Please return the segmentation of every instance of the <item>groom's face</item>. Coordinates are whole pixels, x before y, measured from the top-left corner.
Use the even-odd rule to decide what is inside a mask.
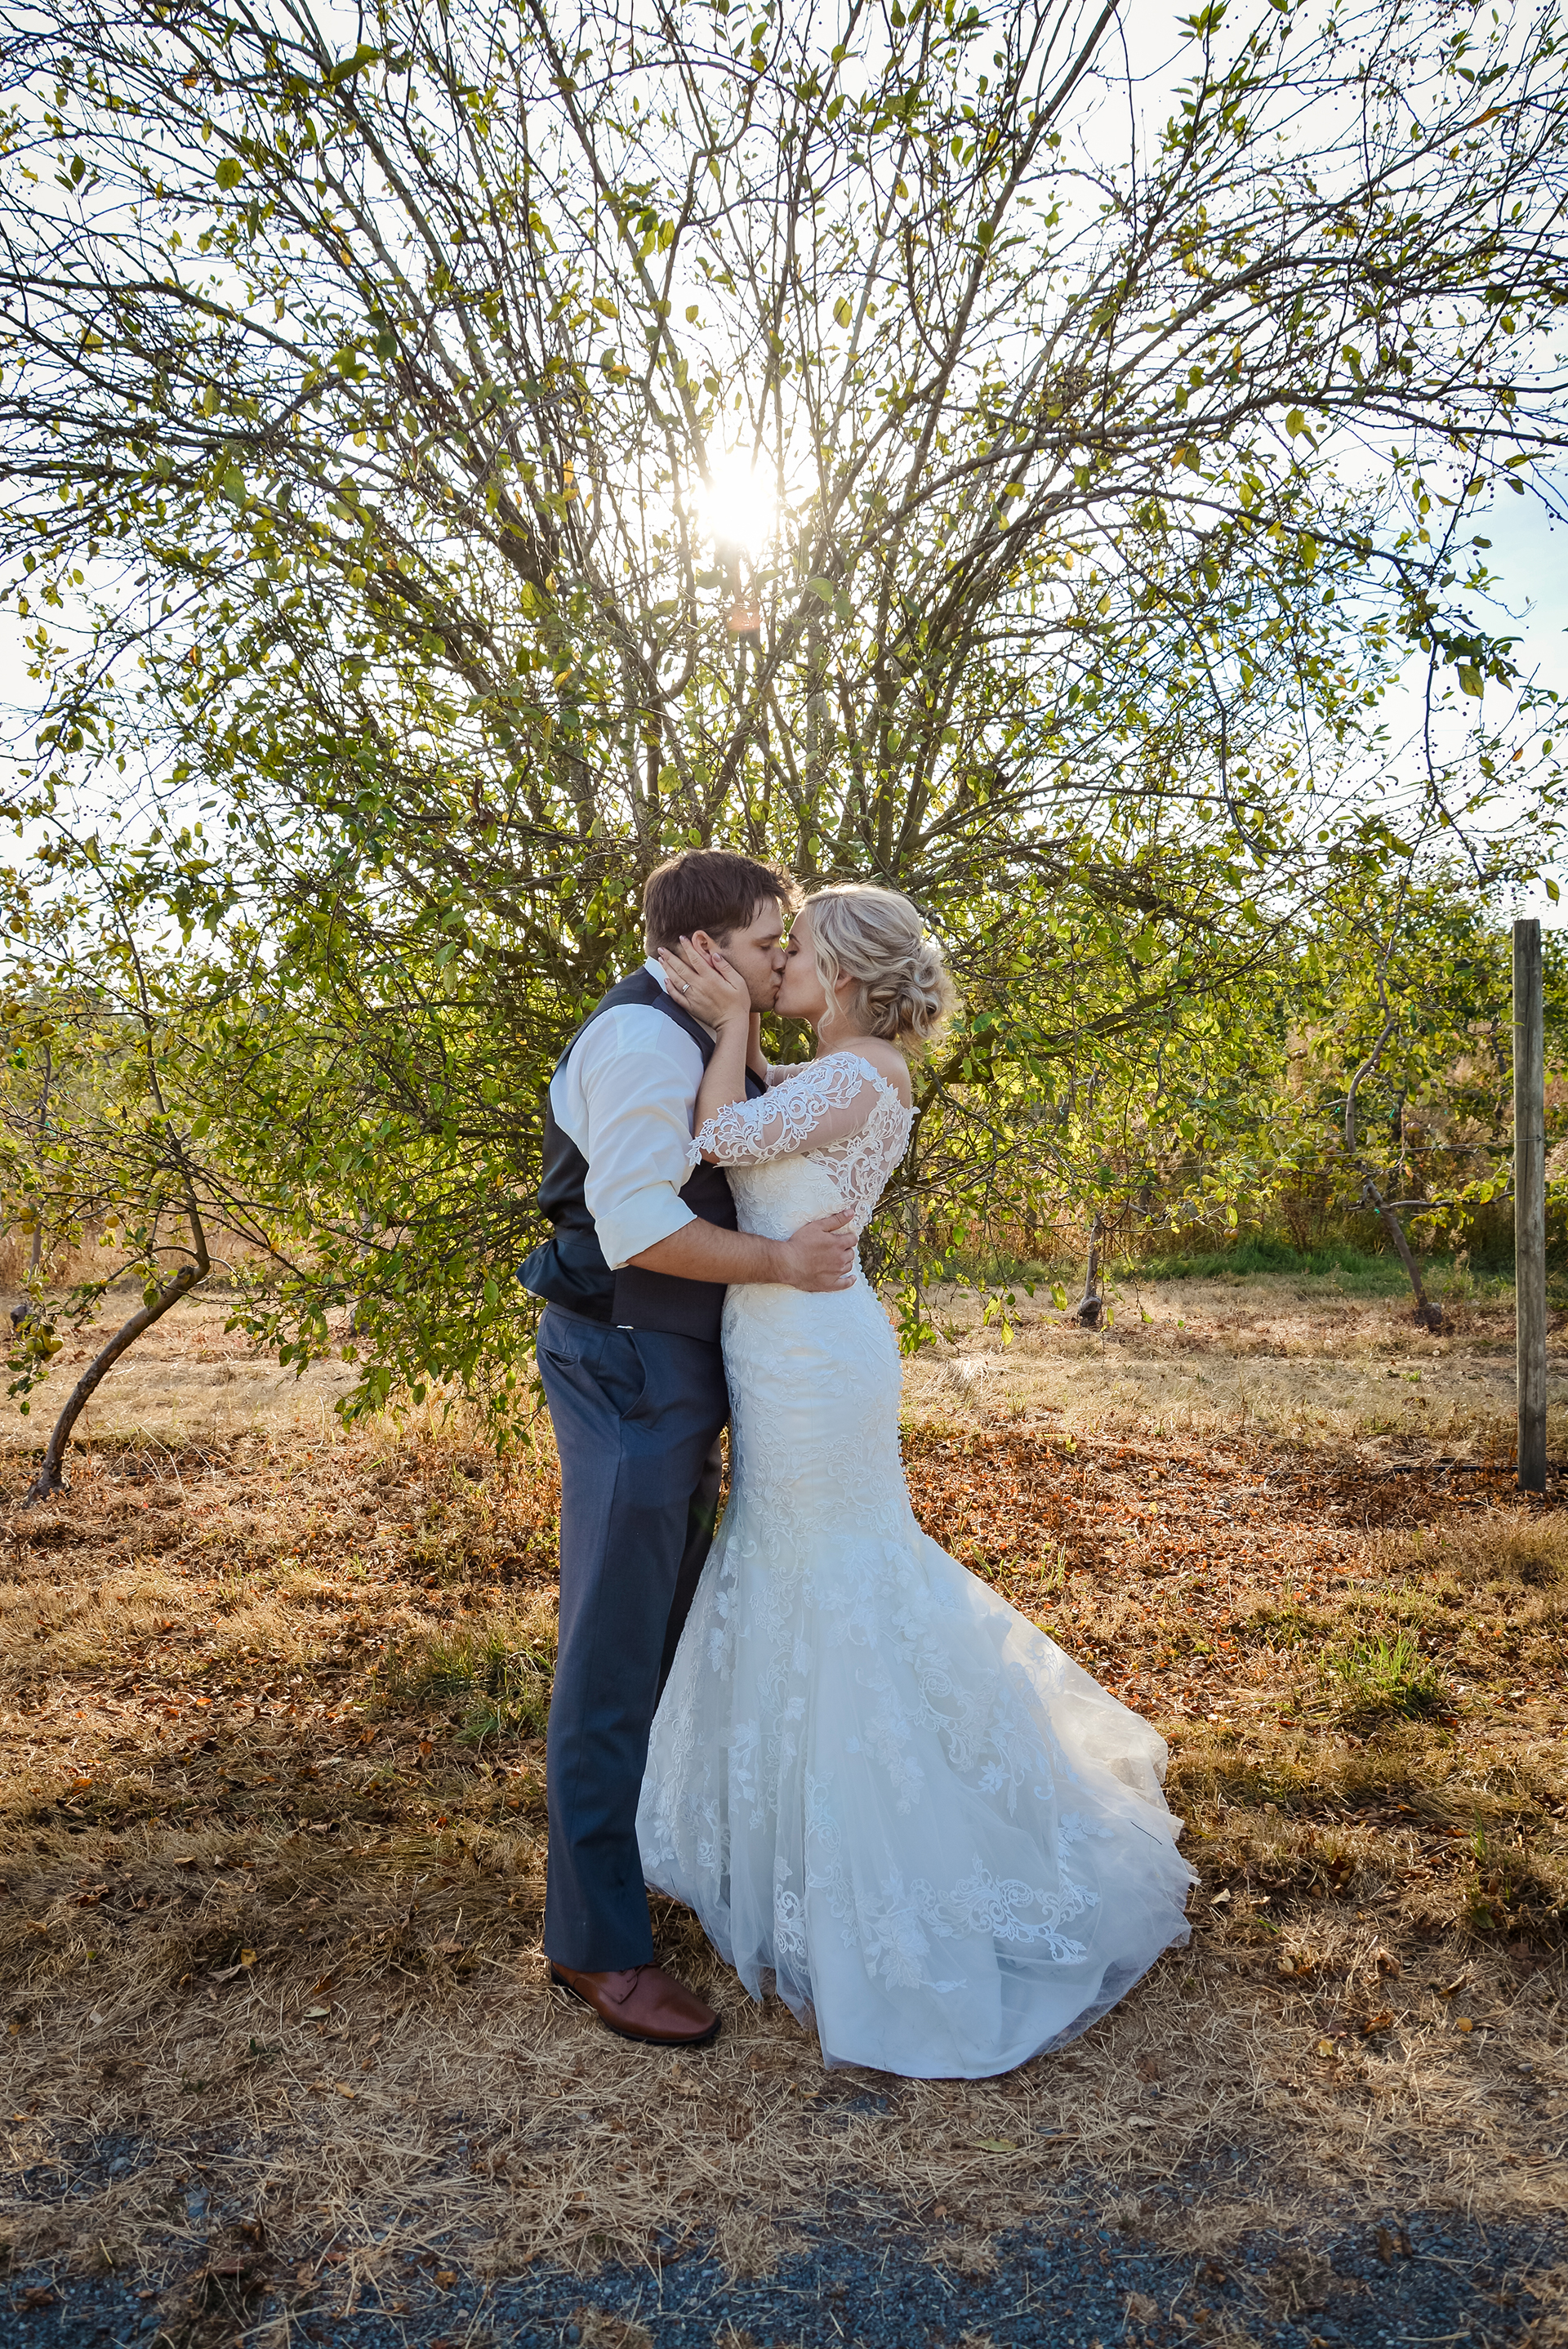
[[[711,944],[747,981],[753,1009],[769,1012],[773,1008],[785,966],[782,909],[775,900],[766,900],[754,912],[748,924],[722,935],[695,934],[697,946]]]

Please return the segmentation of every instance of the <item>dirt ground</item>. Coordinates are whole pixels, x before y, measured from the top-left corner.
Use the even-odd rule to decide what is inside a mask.
[[[193,1308],[106,1381],[63,1503],[18,1511],[49,1397],[13,1428],[0,1570],[0,1969],[4,1970],[9,2284],[0,2279],[0,2341],[336,2342],[763,2343],[726,2312],[834,2243],[878,2243],[951,2292],[952,2317],[923,2335],[984,2349],[1089,2336],[963,2312],[1051,2230],[1151,2261],[1117,2287],[1119,2340],[1302,2344],[1398,2338],[1334,2241],[1360,2227],[1389,2293],[1437,2312],[1418,2338],[1568,2339],[1568,2059],[1563,1952],[1568,1913],[1568,1514],[1517,1495],[1510,1470],[1512,1322],[1506,1305],[1462,1306],[1435,1340],[1389,1304],[1274,1280],[1169,1284],[1122,1298],[1109,1336],[1088,1337],[1032,1309],[1006,1350],[944,1299],[955,1336],[910,1367],[906,1456],[922,1523],[1164,1732],[1193,1866],[1192,1938],[1082,2042],[992,2084],[913,2083],[823,2070],[814,2046],[782,2009],[751,2007],[673,1907],[658,1919],[665,1950],[727,2017],[711,2051],[655,2060],[605,2035],[547,1988],[538,1947],[545,1848],[541,1732],[551,1652],[555,1485],[548,1442],[500,1464],[459,1419],[343,1434],[331,1414],[342,1366],[295,1381],[222,1333],[221,1305]],[[1526,2246],[1521,2272],[1433,2282],[1422,2227]],[[624,2281],[713,2275],[691,2325],[652,2316]],[[766,2341],[887,2338],[820,2286],[818,2315]],[[523,2310],[522,2330],[486,2331],[500,2291]]]

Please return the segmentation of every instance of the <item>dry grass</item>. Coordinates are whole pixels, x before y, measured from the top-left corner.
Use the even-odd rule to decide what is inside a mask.
[[[1131,1275],[1120,1283],[1110,1330],[1096,1334],[1077,1330],[1043,1301],[1019,1294],[1014,1343],[1002,1347],[995,1329],[981,1330],[975,1300],[954,1291],[933,1299],[935,1319],[951,1332],[910,1367],[907,1405],[917,1417],[964,1410],[990,1423],[1043,1418],[1078,1437],[1109,1430],[1198,1437],[1251,1433],[1275,1441],[1340,1446],[1404,1443],[1511,1460],[1513,1442],[1514,1320],[1511,1303],[1449,1303],[1441,1338],[1414,1326],[1408,1297],[1364,1299],[1345,1292],[1333,1278],[1267,1276],[1140,1284]],[[1568,1454],[1568,1363],[1563,1316],[1553,1316],[1549,1355],[1549,1447],[1554,1457]]]
[[[158,1323],[113,1369],[76,1431],[78,1448],[89,1457],[95,1443],[164,1444],[182,1450],[228,1447],[245,1437],[304,1436],[329,1442],[335,1433],[334,1404],[354,1384],[355,1370],[335,1356],[312,1365],[302,1376],[253,1348],[243,1335],[225,1330],[231,1309],[221,1291],[206,1291]],[[139,1290],[127,1287],[111,1291],[97,1321],[68,1339],[31,1400],[30,1423],[16,1424],[14,1439],[45,1440],[52,1417],[105,1338],[139,1304]]]
[[[1516,1503],[1502,1475],[1460,1475],[1408,1436],[1316,1451],[1272,1442],[1250,1411],[1206,1439],[1155,1435],[1143,1413],[990,1415],[954,1395],[908,1442],[922,1519],[1166,1731],[1195,1865],[1194,1940],[1078,2045],[997,2083],[911,2083],[822,2070],[815,2049],[782,2009],[748,2005],[680,1910],[661,1909],[663,1949],[727,2014],[713,2049],[674,2060],[627,2048],[548,1991],[538,1950],[544,1849],[541,1753],[526,1677],[548,1670],[555,1488],[547,1448],[498,1467],[459,1423],[346,1439],[282,1405],[221,1436],[204,1415],[216,1342],[193,1320],[162,1366],[172,1448],[104,1438],[111,1394],[66,1503],[7,1520],[0,1558],[5,1774],[0,1823],[12,2261],[139,2271],[153,2293],[201,2251],[207,2310],[188,2339],[232,2340],[237,2295],[264,2282],[280,2316],[397,2299],[400,2275],[514,2272],[531,2260],[667,2261],[712,2240],[735,2273],[765,2271],[830,2200],[841,2225],[898,2226],[955,2272],[985,2273],[998,2233],[1098,2206],[1115,2222],[1214,2258],[1259,2224],[1303,2227],[1329,2206],[1397,2227],[1401,2210],[1448,2206],[1511,2220],[1561,2209],[1568,2102],[1561,1956],[1568,1882],[1568,1519]],[[102,2149],[151,2138],[160,2157],[119,2177]],[[1410,1714],[1401,1637],[1438,1692]],[[1207,2178],[1202,2210],[1173,2216],[1166,2189]],[[53,2162],[74,2175],[68,2197],[26,2189]],[[199,2218],[201,2194],[245,2220],[216,2233]],[[522,1681],[487,1684],[509,1657]]]

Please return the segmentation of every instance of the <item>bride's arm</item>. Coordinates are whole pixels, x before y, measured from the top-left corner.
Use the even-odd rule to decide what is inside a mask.
[[[759,1022],[753,1013],[748,984],[722,957],[684,936],[676,949],[659,949],[659,959],[675,999],[696,1017],[717,1030],[717,1044],[703,1075],[695,1107],[694,1123],[699,1127],[727,1106],[746,1100],[746,1071]]]
[[[700,1123],[692,1146],[694,1164],[697,1155],[724,1165],[753,1165],[806,1151],[823,1149],[861,1131],[882,1092],[862,1061],[842,1052],[780,1072],[780,1081],[759,1098],[727,1103]]]

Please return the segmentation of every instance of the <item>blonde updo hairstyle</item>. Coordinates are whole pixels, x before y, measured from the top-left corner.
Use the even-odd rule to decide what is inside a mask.
[[[813,959],[828,1008],[820,1028],[825,1036],[839,1021],[837,986],[846,975],[854,982],[843,1008],[857,1032],[886,1040],[907,1051],[930,1045],[956,1006],[957,996],[936,941],[929,936],[915,906],[901,894],[868,884],[830,884],[808,899]]]

